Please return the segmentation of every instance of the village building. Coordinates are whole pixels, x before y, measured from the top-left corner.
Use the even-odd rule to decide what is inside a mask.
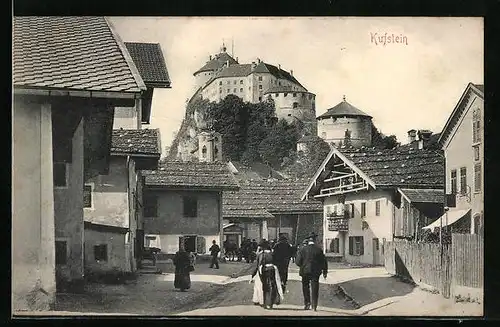
[[[257,240],[266,239],[271,240],[283,235],[292,243],[302,242],[311,232],[315,232],[321,238],[322,232],[322,204],[313,200],[302,202],[300,198],[301,193],[308,183],[308,179],[291,179],[281,173],[270,168],[266,165],[256,163],[246,166],[238,162],[229,162],[231,171],[239,182],[240,187],[239,191],[232,191],[224,192],[223,198],[224,240],[235,243],[239,246],[243,237]]]
[[[55,299],[56,285],[81,285],[84,274],[84,221],[83,217],[84,181],[94,176],[108,173],[114,106],[132,106],[146,88],[130,58],[124,44],[116,34],[108,21],[102,17],[15,17],[13,25],[13,146],[12,289],[12,310],[48,310]]]
[[[372,140],[372,117],[359,109],[348,103],[344,97],[342,102],[329,109],[323,114],[317,117],[317,135],[325,141],[338,147],[343,145],[355,147],[367,146],[371,146]]]
[[[372,148],[333,148],[321,166],[320,166],[302,195],[302,200],[315,199],[322,202],[324,210],[323,231],[323,243],[327,256],[355,264],[383,265],[383,244],[396,238],[417,239],[424,237],[418,231],[428,223],[441,216],[444,190],[444,158],[438,151],[425,149],[418,150],[404,149],[379,150]]]
[[[140,261],[144,244],[143,194],[144,182],[141,170],[156,169],[161,155],[160,134],[158,129],[130,130],[113,130],[109,173],[91,178],[86,181],[84,193],[85,243],[85,269],[86,275],[97,275],[105,273],[128,273],[136,271]]]
[[[140,170],[152,170],[157,168],[161,153],[160,132],[156,129],[140,129],[150,121],[153,92],[154,88],[170,88],[170,80],[160,44],[140,43],[124,43],[144,82],[147,89],[132,107],[120,107],[115,109],[113,128],[110,168],[108,174],[96,176],[86,181],[84,190],[85,240],[85,267],[86,275],[122,272],[128,273],[136,271],[139,265],[144,246],[143,197],[144,181]]]
[[[433,228],[450,225],[463,221],[461,228],[452,228],[452,232],[460,233],[484,234],[484,218],[483,214],[484,206],[484,85],[469,83],[447,121],[442,131],[438,142],[444,151],[446,172],[446,193],[451,200],[448,204],[449,210],[442,218],[429,228]]]
[[[276,118],[285,119],[289,122],[300,121],[314,134],[316,125],[315,95],[307,90],[294,76],[292,70],[289,72],[282,69],[280,65],[276,66],[266,63],[258,58],[250,64],[241,64],[227,52],[227,48],[223,45],[219,53],[213,56],[211,55],[205,65],[198,69],[194,74],[196,81],[197,95],[212,102],[218,102],[231,94],[237,96],[246,102],[255,103],[264,101],[268,98],[272,99],[275,104]]]
[[[166,161],[161,163],[158,170],[144,172],[145,183],[144,200],[144,227],[147,247],[155,247],[161,249],[162,253],[173,254],[179,250],[181,244],[185,244],[186,250],[199,254],[207,254],[214,239],[221,246],[223,241],[222,200],[222,192],[235,190],[239,188],[237,181],[229,170],[227,164],[219,162],[194,162]]]

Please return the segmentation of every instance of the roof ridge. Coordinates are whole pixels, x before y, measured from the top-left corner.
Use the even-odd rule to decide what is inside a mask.
[[[138,70],[123,41],[119,35],[114,28],[113,24],[105,17],[103,17],[116,43],[122,54],[122,55],[130,69],[133,77],[137,84],[139,89],[143,91],[147,89],[145,84]]]

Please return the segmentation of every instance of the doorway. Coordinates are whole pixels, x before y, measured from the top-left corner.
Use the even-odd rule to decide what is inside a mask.
[[[190,236],[185,236],[179,237],[179,250],[182,246],[183,243],[185,251],[190,252],[196,253],[196,235],[188,235]]]
[[[373,262],[373,265],[380,265],[380,248],[379,239],[377,238],[373,238],[372,243]]]
[[[240,240],[240,235],[236,234],[226,234],[226,240],[228,244],[234,243],[238,248],[240,244],[239,238]]]

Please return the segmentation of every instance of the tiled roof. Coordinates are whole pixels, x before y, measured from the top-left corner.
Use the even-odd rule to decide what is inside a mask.
[[[444,158],[438,151],[430,150],[403,150],[398,147],[390,150],[365,149],[343,148],[338,149],[341,153],[374,182],[378,186],[398,187],[423,188],[440,188],[444,187]]]
[[[439,146],[438,141],[441,134],[440,133],[431,135],[426,146],[429,149],[437,149]],[[418,140],[402,145],[399,147],[400,151],[404,151],[412,149],[415,150],[419,149],[418,148]]]
[[[237,64],[236,60],[230,56],[230,55],[225,52],[218,53],[220,54],[215,55],[213,59],[207,62],[204,66],[197,70],[194,74],[195,75],[201,72],[210,71],[215,71],[223,67],[227,62],[229,60],[230,64]]]
[[[322,211],[322,206],[321,202],[312,200],[301,201],[301,192],[307,187],[308,179],[285,180],[254,180],[240,181],[240,191],[223,192],[223,217],[234,217],[233,212],[237,211],[250,216],[259,210],[264,210],[272,214],[278,213],[309,212],[315,212]]]
[[[279,79],[284,79],[292,82],[303,87],[295,77],[288,72],[282,69],[270,64],[265,63],[261,61],[256,67],[254,71],[254,72],[259,73],[269,73]]]
[[[229,170],[227,164],[218,162],[193,162],[171,161],[166,161],[159,166],[158,170],[144,172],[146,186],[151,187],[176,188],[208,189],[229,190],[234,190],[238,189],[238,184],[236,180]]]
[[[129,54],[120,38],[115,34],[107,20],[103,17],[74,16],[70,17],[24,17],[14,17],[13,32],[13,84],[17,87],[28,87],[75,90],[129,92],[136,93],[145,90],[145,86]]]
[[[230,162],[236,168],[237,172],[233,172],[238,180],[247,180],[251,179],[255,180],[259,179],[263,180],[267,180],[269,178],[282,179],[286,178],[281,173],[271,168],[265,164],[256,162],[252,163],[249,165],[242,164],[241,162]]]
[[[251,72],[251,65],[249,64],[234,64],[221,70],[216,76],[216,78],[223,77],[243,77],[248,76]]]
[[[170,80],[166,64],[160,44],[150,43],[144,43],[126,42],[125,44],[145,84],[153,84],[153,86],[170,87]]]
[[[484,94],[484,85],[482,84],[474,84],[474,86],[478,89]]]
[[[371,116],[365,113],[359,109],[353,106],[346,101],[344,100],[335,106],[327,110],[327,112],[317,117],[317,119],[321,119],[326,118],[342,116],[363,116],[372,118],[371,117]]]
[[[231,205],[223,204],[223,219],[234,218],[245,218],[264,219],[275,218],[272,214],[265,210],[261,209],[257,209],[249,206],[245,206],[241,208]]]
[[[118,130],[113,130],[112,139],[111,153],[143,154],[156,155],[161,155],[161,150],[159,144],[160,134],[159,129],[146,129],[138,130],[120,129]]]
[[[400,189],[401,192],[414,203],[444,203],[444,189]]]

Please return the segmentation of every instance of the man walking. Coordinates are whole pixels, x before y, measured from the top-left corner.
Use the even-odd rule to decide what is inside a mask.
[[[281,235],[277,243],[274,248],[273,255],[273,261],[274,265],[278,268],[278,273],[279,273],[282,285],[283,293],[287,292],[286,291],[286,285],[288,277],[288,272],[289,264],[292,253],[292,248],[284,235]]]
[[[209,250],[211,254],[212,259],[211,260],[210,268],[212,268],[219,269],[218,256],[219,251],[220,253],[220,247],[217,245],[215,240],[213,240],[212,243],[212,245]]]
[[[326,280],[328,271],[328,267],[326,258],[322,250],[315,244],[316,234],[312,233],[308,239],[308,244],[299,250],[296,260],[296,264],[300,267],[299,274],[302,279],[302,284],[305,308],[303,309],[308,310],[312,307],[315,312],[317,310],[319,291],[319,280],[321,273]]]

